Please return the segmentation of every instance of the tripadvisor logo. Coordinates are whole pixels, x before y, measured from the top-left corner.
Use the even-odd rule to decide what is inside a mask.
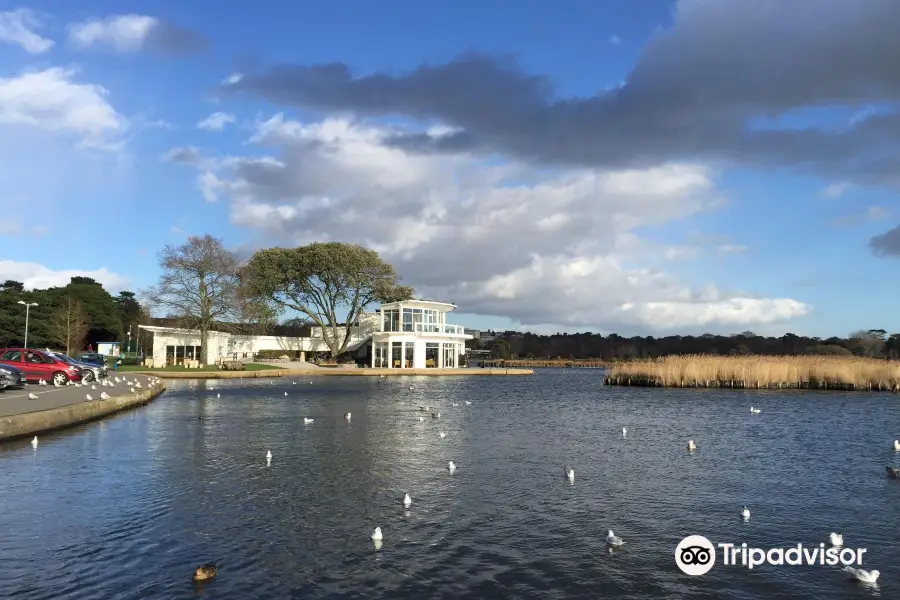
[[[766,549],[750,547],[746,544],[719,543],[715,545],[704,536],[692,535],[681,540],[675,550],[675,561],[680,570],[688,575],[695,576],[703,575],[710,571],[716,562],[716,546],[720,549],[723,566],[744,566],[751,570],[755,567],[766,564],[774,566],[827,565],[861,566],[863,557],[867,550],[862,548],[825,547],[824,543],[807,547],[802,544],[785,548],[774,548]]]

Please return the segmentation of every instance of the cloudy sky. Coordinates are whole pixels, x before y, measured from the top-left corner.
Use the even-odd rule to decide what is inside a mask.
[[[208,232],[243,254],[260,247],[332,240],[365,244],[379,251],[423,297],[451,301],[460,306],[455,322],[474,327],[651,334],[752,331],[830,336],[861,328],[900,330],[900,314],[895,310],[900,249],[900,34],[900,5],[894,0],[641,0],[492,0],[383,0],[379,2],[158,2],[35,0],[0,13],[0,276],[39,286],[65,283],[72,274],[87,274],[115,289],[136,289],[156,281],[159,248]]]

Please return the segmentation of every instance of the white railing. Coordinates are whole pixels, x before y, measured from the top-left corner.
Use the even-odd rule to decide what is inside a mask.
[[[414,323],[404,323],[395,331],[400,332],[431,333],[436,334],[459,335],[464,334],[464,327],[456,325],[442,324]],[[386,333],[392,330],[385,329]]]

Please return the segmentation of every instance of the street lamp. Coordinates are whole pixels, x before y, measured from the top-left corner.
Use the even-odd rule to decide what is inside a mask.
[[[27,303],[21,300],[17,303],[26,306],[26,318],[25,331],[24,348],[28,349],[27,348],[28,331],[29,319],[30,307],[39,305],[35,302]]]
[[[130,353],[131,351],[131,340],[132,332],[131,327],[129,324],[129,328],[127,333],[128,339],[127,351]]]

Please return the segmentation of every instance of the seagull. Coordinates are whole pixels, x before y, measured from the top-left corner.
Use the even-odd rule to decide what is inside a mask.
[[[900,479],[900,468],[887,466],[886,468],[888,477],[894,479]]]
[[[466,400],[465,403],[466,405],[470,405],[473,403],[470,401]]]
[[[829,540],[832,546],[839,547],[843,546],[843,538],[842,534],[833,532],[829,534]]]
[[[311,418],[304,417],[303,422],[304,420],[304,424],[310,424],[314,422],[314,420],[315,419]]]
[[[286,392],[284,392],[284,396],[288,396],[288,393]]]
[[[28,398],[32,400],[37,400],[38,398],[38,396],[37,395],[33,393],[29,393]]]
[[[86,394],[85,399],[86,397],[86,401],[93,401],[93,397],[89,394]]]
[[[424,422],[424,417],[420,416],[421,417],[418,417],[419,422]]]
[[[412,501],[410,496],[407,492],[404,497],[403,502],[404,507],[408,507],[411,505]]]
[[[609,530],[606,539],[606,543],[611,546],[617,547],[626,544],[619,536],[616,536],[612,530]]]
[[[271,452],[271,450],[268,450],[266,454],[266,459],[267,461],[271,461],[273,456]]]
[[[218,398],[222,397],[221,396],[220,393],[217,393],[216,396]]]
[[[693,440],[689,440],[688,445],[688,447],[687,447],[689,451],[693,451],[696,450],[697,447]]]
[[[453,461],[449,461],[448,466],[448,470],[452,473],[455,471],[456,467],[455,463]]]
[[[409,386],[409,390],[413,390],[414,388],[413,386]]]
[[[380,541],[383,539],[382,532],[380,528],[381,527],[376,527],[373,532],[371,536],[371,539],[375,541]]]
[[[136,391],[134,387],[131,387],[130,390],[132,393],[136,393]]]
[[[91,388],[92,390],[96,390],[97,389],[96,385],[92,385]]]
[[[292,382],[293,385],[297,385],[297,382],[295,381]]]
[[[761,412],[761,409],[755,408],[752,405],[750,408],[750,412],[753,414],[757,414]]]
[[[110,398],[110,397],[106,392],[102,392],[100,396],[100,397],[102,400],[106,400]]]
[[[622,429],[622,433],[623,437],[626,437],[627,435],[627,430],[624,426]]]
[[[741,516],[742,514],[742,518],[746,520],[750,518],[750,511],[748,507],[747,506],[743,506]]]
[[[862,569],[846,566],[843,570],[851,575],[860,582],[867,583],[875,583],[881,573],[877,570],[873,570],[869,571]]]
[[[894,440],[893,446],[895,451],[896,451],[900,452],[900,440]]]
[[[47,381],[43,379],[42,379],[38,382],[40,386],[45,386],[47,385]]]
[[[569,468],[565,470],[565,472],[567,477],[570,481],[574,481],[575,476],[574,469],[570,468]]]
[[[446,432],[442,431],[438,433],[440,434],[439,435],[440,439],[444,439],[446,436],[447,435]]]
[[[352,416],[351,412],[347,412],[344,416],[344,417],[348,422],[350,421]]]
[[[38,437],[36,436],[35,435],[31,442],[31,445],[36,449],[38,445]]]

